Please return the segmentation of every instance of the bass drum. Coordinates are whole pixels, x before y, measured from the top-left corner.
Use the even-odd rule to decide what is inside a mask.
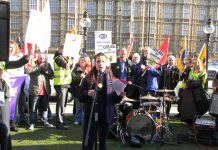
[[[143,138],[146,142],[151,141],[153,136],[155,133],[156,129],[154,120],[151,117],[146,111],[142,110],[138,111],[139,110],[137,110],[130,112],[127,116],[127,132],[129,137],[134,136],[139,136]]]

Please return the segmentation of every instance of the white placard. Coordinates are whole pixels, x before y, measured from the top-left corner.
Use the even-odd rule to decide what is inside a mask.
[[[41,26],[42,19],[41,16],[42,18],[42,12],[35,10],[30,10],[30,17],[28,23],[25,39],[25,42],[28,43],[32,43],[37,44],[39,40],[41,33],[41,28],[42,24]]]
[[[96,54],[103,51],[103,46],[107,45],[111,45],[112,43],[112,38],[111,33],[112,35],[111,31],[95,31],[95,54]]]
[[[0,90],[0,106],[4,106],[5,105],[5,101],[4,92],[1,92]]]
[[[102,52],[107,56],[111,64],[112,63],[116,63],[117,59],[116,46],[116,44],[110,44],[112,45],[107,45],[103,46]]]
[[[151,49],[149,54],[148,57],[147,61],[147,65],[151,67],[155,67],[160,60],[164,55],[164,54],[161,50],[154,48],[152,49]]]
[[[67,56],[74,57],[74,59],[75,59],[79,57],[79,53],[81,48],[82,39],[82,35],[79,35],[67,33],[66,36],[64,46],[63,52],[63,56]]]

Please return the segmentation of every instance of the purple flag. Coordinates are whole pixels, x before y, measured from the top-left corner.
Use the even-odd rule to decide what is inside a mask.
[[[11,85],[11,86],[13,89],[15,93],[15,96],[9,99],[10,103],[10,120],[14,120],[16,108],[16,104],[18,99],[19,99],[19,95],[21,90],[22,85],[24,82],[26,78],[26,75],[22,75],[18,76],[11,76],[9,77]]]

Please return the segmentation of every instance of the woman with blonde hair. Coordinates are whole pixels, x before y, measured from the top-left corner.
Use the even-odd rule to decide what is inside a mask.
[[[203,91],[204,93],[203,89],[205,85],[206,81],[206,74],[202,69],[200,61],[197,58],[195,62],[194,60],[192,63],[192,70],[190,71],[188,79],[185,84],[185,88],[183,92],[183,97],[181,105],[181,120],[185,122],[190,125],[194,124],[193,123],[193,120],[196,115],[203,115],[204,113],[199,107],[197,103],[197,102],[202,101],[200,100],[206,97],[202,97]]]
[[[90,59],[87,54],[83,54],[79,59],[74,68],[72,72],[72,79],[71,88],[69,90],[72,94],[74,97],[74,108],[75,112],[74,123],[75,125],[79,125],[82,124],[83,118],[83,112],[81,103],[78,101],[79,95],[81,91],[81,85],[86,75],[90,72],[91,68],[91,63]]]

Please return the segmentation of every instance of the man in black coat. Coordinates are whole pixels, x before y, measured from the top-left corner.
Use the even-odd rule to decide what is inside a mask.
[[[112,63],[111,65],[112,71],[114,76],[122,81],[126,82],[127,84],[127,86],[125,90],[127,97],[135,99],[137,98],[136,94],[134,92],[134,87],[130,84],[135,83],[136,77],[135,67],[134,67],[132,62],[131,60],[127,58],[127,52],[126,48],[122,48],[119,53],[120,53],[120,57],[118,58],[116,63]]]
[[[179,81],[180,76],[179,75],[179,71],[176,65],[175,64],[175,57],[172,55],[170,55],[169,57],[168,55],[168,59],[166,64],[158,68],[158,70],[159,70],[161,74],[159,80],[159,89],[165,89],[174,90],[177,85]],[[171,102],[169,101],[167,101],[167,105],[166,112],[167,116],[169,116],[169,114],[171,106]],[[174,94],[170,93],[168,94],[172,95]]]

